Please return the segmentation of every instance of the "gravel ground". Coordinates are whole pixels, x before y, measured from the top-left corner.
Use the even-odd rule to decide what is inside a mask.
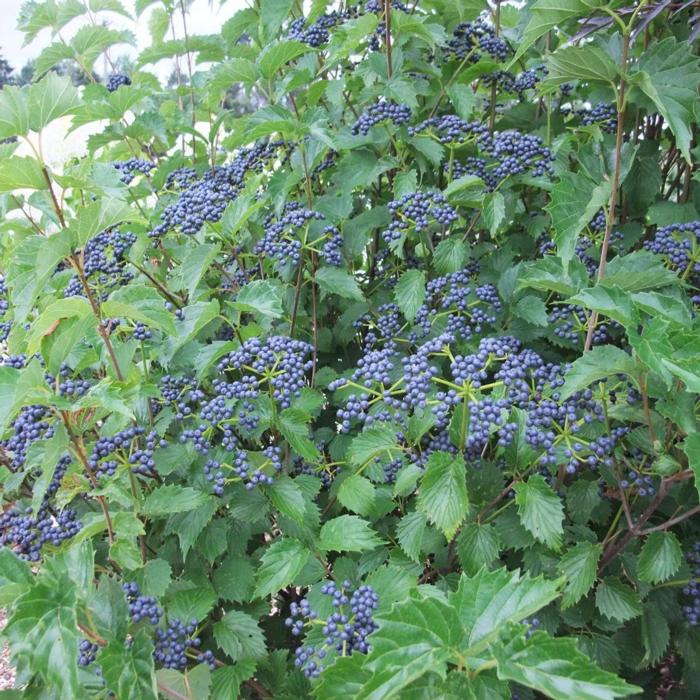
[[[0,651],[0,690],[12,688],[14,681],[14,672],[9,661],[9,650],[7,647],[3,647]],[[4,610],[0,610],[0,629],[2,629],[6,622],[6,615]]]

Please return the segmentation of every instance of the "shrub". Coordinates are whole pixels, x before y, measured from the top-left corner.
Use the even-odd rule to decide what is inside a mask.
[[[19,22],[29,41],[48,28],[56,40],[37,58],[35,83],[0,91],[2,319],[0,601],[10,615],[4,632],[25,698],[439,698],[616,698],[641,692],[699,696],[700,546],[696,474],[700,468],[698,303],[700,275],[700,190],[695,172],[698,67],[694,39],[699,25],[689,4],[554,8],[541,0],[522,7],[448,1],[335,3],[254,2],[207,36],[166,34],[187,19],[186,4],[138,0],[135,21],[149,23],[154,42],[134,62],[80,88],[50,68],[71,59],[85,76],[131,34],[102,24],[105,9],[128,15],[119,2],[27,2]],[[46,128],[59,120],[91,129],[84,154],[60,165],[47,162]],[[165,89],[146,68],[175,57],[175,86]],[[81,25],[71,40],[65,26],[77,16]]]

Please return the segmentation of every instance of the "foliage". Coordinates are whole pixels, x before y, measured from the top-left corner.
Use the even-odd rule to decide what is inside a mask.
[[[700,389],[700,187],[697,175],[697,22],[692,3],[610,4],[540,0],[518,4],[444,0],[302,3],[260,0],[203,36],[173,30],[187,24],[187,2],[136,0],[134,17],[118,0],[26,2],[18,22],[28,41],[50,33],[30,86],[5,85],[0,94],[0,270],[0,487],[0,604],[9,611],[4,635],[24,698],[439,698],[533,698],[699,697],[700,659],[700,428],[696,403]],[[47,127],[89,127],[85,154],[58,165],[45,159]],[[104,22],[113,13],[148,25],[153,41],[130,64],[111,57],[135,37]],[[148,70],[164,60],[176,66],[166,88]],[[77,85],[55,67],[68,66],[87,83]]]

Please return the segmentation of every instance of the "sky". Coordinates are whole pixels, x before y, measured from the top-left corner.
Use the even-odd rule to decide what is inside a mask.
[[[50,36],[48,32],[43,32],[30,45],[22,47],[24,36],[16,27],[16,20],[24,0],[0,0],[0,11],[2,18],[0,22],[0,51],[14,68],[19,69],[30,59],[36,57],[46,45],[50,44]],[[221,8],[219,0],[194,0],[188,19],[188,30],[190,34],[202,34],[215,33],[224,21],[230,17],[239,9],[246,6],[245,0],[227,0]],[[150,45],[147,19],[150,12],[149,8],[137,22],[132,22],[111,13],[101,13],[100,17],[108,18],[111,25],[117,28],[128,28],[135,32],[139,47]],[[158,71],[161,77],[169,75],[170,69],[167,65],[167,61],[163,61]],[[122,4],[133,13],[134,0],[122,0]],[[113,58],[126,51],[125,47],[118,47],[112,53]],[[75,22],[69,25],[69,35],[71,27],[74,32],[80,25]],[[177,23],[176,28],[181,31],[181,24]]]

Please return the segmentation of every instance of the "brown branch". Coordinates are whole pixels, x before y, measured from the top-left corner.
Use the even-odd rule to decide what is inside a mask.
[[[618,198],[618,192],[620,184],[623,139],[624,133],[625,101],[626,82],[623,76],[620,83],[620,87],[617,102],[617,127],[613,178],[604,238],[601,248],[597,279],[599,283],[605,276],[608,252]],[[593,311],[589,319],[584,348],[584,352],[590,350],[592,346],[594,332],[598,318],[598,311]],[[621,62],[621,72],[624,77],[626,72],[630,42],[630,35],[627,31],[623,37],[623,42]]]

